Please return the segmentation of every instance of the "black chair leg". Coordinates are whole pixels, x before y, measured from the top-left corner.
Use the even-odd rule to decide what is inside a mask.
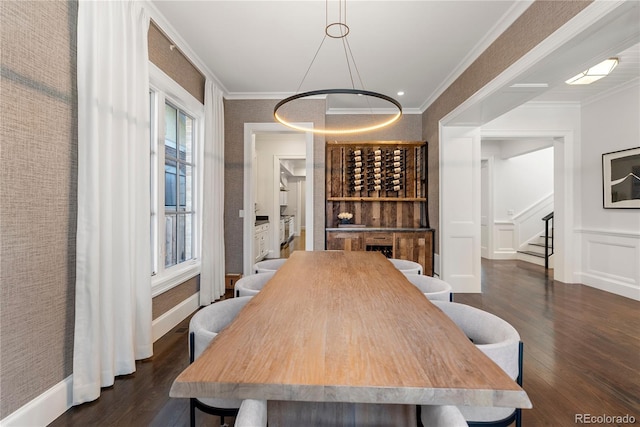
[[[190,399],[190,427],[195,427],[195,411],[196,407],[195,404],[194,399]]]

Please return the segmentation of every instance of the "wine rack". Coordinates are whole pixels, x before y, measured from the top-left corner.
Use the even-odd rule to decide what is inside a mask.
[[[337,215],[341,212],[351,212],[354,216],[354,223],[368,226],[421,228],[429,225],[426,216],[426,142],[390,141],[368,141],[348,142],[328,141],[326,148],[326,175],[327,227],[335,227]]]

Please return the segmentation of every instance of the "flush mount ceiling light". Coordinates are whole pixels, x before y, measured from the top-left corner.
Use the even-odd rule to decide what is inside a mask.
[[[288,127],[298,130],[324,134],[351,134],[368,132],[388,126],[397,121],[402,115],[402,105],[392,97],[376,92],[365,90],[363,83],[347,38],[350,30],[346,22],[346,0],[337,0],[339,10],[337,22],[329,23],[329,0],[326,0],[326,10],[325,33],[315,54],[294,95],[286,98],[277,103],[274,109],[274,116],[275,120]],[[366,125],[350,128],[329,129],[325,128],[298,126],[286,119],[278,110],[296,100],[317,96],[326,96],[335,94],[344,95],[351,95],[366,99],[369,111],[373,114],[370,102],[371,99],[383,100],[392,106],[395,112],[391,118]],[[336,89],[323,89],[304,92],[299,91],[325,41],[327,37],[342,41],[346,62],[352,88]],[[354,70],[360,87],[356,87],[354,80]]]
[[[619,61],[618,58],[609,58],[566,81],[567,84],[573,85],[577,85],[590,84],[610,74],[613,69],[617,66]]]

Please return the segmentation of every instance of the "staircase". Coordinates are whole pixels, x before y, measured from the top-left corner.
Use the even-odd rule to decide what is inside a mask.
[[[534,240],[527,243],[525,247],[517,251],[518,255],[518,259],[535,264],[543,266],[545,265],[545,243],[544,245],[545,238],[543,234]],[[552,261],[553,257],[549,260]],[[552,266],[548,268],[553,268]]]
[[[553,212],[541,219],[545,222],[545,229],[540,235],[526,243],[521,249],[517,251],[517,258],[520,260],[543,266],[548,269],[553,267]]]

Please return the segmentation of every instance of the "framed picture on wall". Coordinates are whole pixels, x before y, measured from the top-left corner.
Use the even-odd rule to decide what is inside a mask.
[[[640,147],[613,152],[602,154],[603,186],[603,208],[640,208]]]

